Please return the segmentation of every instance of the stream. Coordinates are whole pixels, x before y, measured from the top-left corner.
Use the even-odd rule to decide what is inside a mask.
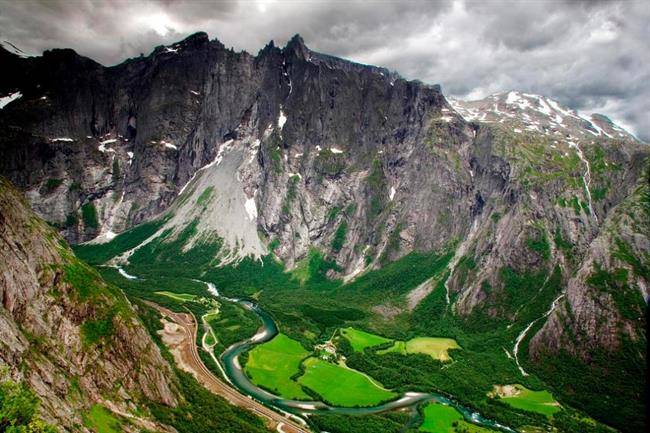
[[[528,376],[528,374],[519,363],[518,353],[520,344],[523,340],[529,331],[536,322],[547,317],[554,311],[558,304],[561,299],[566,295],[561,294],[556,298],[554,299],[549,309],[545,312],[543,316],[539,317],[528,324],[521,332],[516,339],[515,344],[513,348],[513,352],[516,364],[522,376]]]
[[[585,164],[586,168],[585,172],[582,176],[583,183],[585,188],[586,196],[587,194],[589,212],[596,222],[598,222],[598,219],[593,208],[592,198],[590,189],[591,179],[591,173],[590,164],[578,144],[573,142],[569,142],[570,147],[575,148],[577,154],[581,161]]]
[[[256,334],[250,338],[232,345],[225,350],[219,357],[227,380],[241,392],[262,403],[298,417],[311,414],[327,413],[332,414],[357,415],[373,414],[401,408],[413,408],[424,402],[436,401],[453,407],[461,413],[465,419],[475,424],[497,429],[511,433],[516,433],[512,429],[487,419],[450,399],[436,393],[427,393],[407,392],[397,399],[374,407],[336,407],[328,405],[320,401],[302,401],[286,399],[260,388],[252,383],[243,370],[238,357],[255,346],[269,341],[279,333],[278,327],[270,315],[256,304],[248,300],[230,298],[220,295],[214,284],[205,282],[210,294],[225,302],[233,302],[256,314],[263,324]]]

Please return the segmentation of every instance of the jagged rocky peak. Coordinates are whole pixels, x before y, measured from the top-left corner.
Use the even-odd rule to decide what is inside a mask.
[[[159,46],[154,49],[153,55],[161,53],[168,53],[175,54],[185,50],[202,49],[209,45],[211,45],[220,48],[224,48],[223,44],[216,39],[211,42],[207,33],[203,32],[197,32],[180,41],[167,46]]]
[[[638,141],[633,135],[601,114],[586,115],[564,106],[557,101],[545,96],[515,91],[496,93],[480,100],[466,101],[449,98],[450,103],[458,113],[468,120],[490,123],[499,123],[511,126],[516,133],[533,132],[567,138],[574,140],[591,139],[595,137]]]
[[[284,52],[287,54],[293,54],[302,59],[307,60],[310,58],[311,51],[307,47],[304,42],[304,39],[298,34],[296,34],[288,41],[286,47],[285,45]]]

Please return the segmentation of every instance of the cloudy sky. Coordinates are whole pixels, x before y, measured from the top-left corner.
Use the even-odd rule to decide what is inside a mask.
[[[606,114],[646,141],[650,139],[650,1],[545,0],[420,1],[266,0],[216,1],[194,0],[131,1],[111,0],[0,0],[0,39],[12,42],[26,52],[37,54],[52,47],[69,47],[106,65],[116,64],[128,57],[150,52],[155,46],[174,42],[196,31],[204,31],[229,47],[256,53],[271,39],[282,46],[294,33],[300,33],[311,49],[364,63],[380,65],[397,71],[406,78],[441,84],[446,95],[475,100],[493,93],[513,89],[550,96],[575,109]]]

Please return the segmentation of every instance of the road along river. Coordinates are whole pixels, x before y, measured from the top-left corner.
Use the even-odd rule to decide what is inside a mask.
[[[301,416],[312,414],[336,414],[359,415],[378,413],[401,408],[414,407],[420,403],[434,401],[449,405],[455,408],[469,421],[482,426],[494,428],[510,433],[514,433],[514,430],[490,420],[484,418],[479,414],[441,395],[433,393],[422,393],[408,392],[397,399],[387,403],[372,407],[338,407],[330,406],[320,401],[301,401],[285,399],[260,388],[251,382],[244,372],[239,361],[239,356],[255,346],[269,341],[278,334],[278,327],[270,315],[253,302],[246,300],[229,298],[221,295],[213,284],[206,282],[209,292],[220,300],[227,302],[234,302],[251,311],[257,315],[263,324],[253,337],[234,344],[227,348],[219,357],[228,380],[242,393],[257,401],[286,413]]]

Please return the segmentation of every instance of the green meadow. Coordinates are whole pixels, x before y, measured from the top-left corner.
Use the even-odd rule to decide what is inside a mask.
[[[430,403],[424,409],[424,420],[422,424],[419,428],[420,431],[434,433],[490,433],[494,431],[473,424],[466,421],[460,412],[450,406],[437,403]]]
[[[97,433],[118,433],[122,431],[122,422],[117,419],[109,410],[99,404],[95,404],[83,416],[84,425]]]
[[[515,384],[508,387],[511,391],[505,394],[497,392],[502,401],[515,408],[538,413],[547,416],[551,416],[562,409],[552,394],[545,390],[535,391],[529,389],[519,384]],[[501,386],[501,389],[506,388]]]
[[[348,340],[355,351],[362,352],[365,348],[377,346],[394,341],[381,336],[356,329],[352,327],[348,327],[346,328],[340,328],[340,334]]]
[[[195,295],[183,293],[175,293],[167,291],[159,291],[154,293],[165,296],[171,298],[180,302],[189,302],[193,301],[196,297]]]
[[[252,382],[285,398],[294,399],[314,399],[314,396],[306,393],[304,387],[318,395],[321,399],[334,406],[350,407],[359,406],[373,406],[397,397],[397,393],[384,389],[380,384],[364,374],[343,365],[335,364],[309,356],[309,352],[303,348],[301,344],[283,334],[278,334],[274,339],[256,347],[249,352],[245,370]]]
[[[404,355],[411,354],[423,354],[431,356],[434,359],[441,361],[449,361],[451,358],[448,351],[452,349],[461,349],[456,340],[449,338],[427,337],[418,337],[405,341],[396,341],[374,334],[350,327],[340,329],[341,335],[347,339],[354,350],[358,352],[363,352],[366,348],[378,346],[393,342],[393,345],[385,349],[379,350],[377,354],[396,353]]]
[[[405,341],[397,341],[390,348],[378,351],[379,355],[393,352],[405,355],[410,354],[423,354],[428,355],[437,360],[442,361],[449,361],[451,358],[448,352],[451,349],[460,349],[460,347],[454,339],[447,338],[427,337],[418,337]]]
[[[360,406],[374,406],[397,397],[397,394],[385,389],[378,383],[361,373],[345,366],[327,362],[317,358],[309,358],[304,361],[305,372],[298,380],[302,384],[317,393],[328,403],[335,406],[349,407]]]
[[[310,399],[299,384],[290,378],[299,372],[301,361],[310,354],[296,341],[283,334],[279,334],[270,341],[257,346],[249,352],[245,368],[245,372],[255,384],[271,391],[283,397],[291,399]]]

